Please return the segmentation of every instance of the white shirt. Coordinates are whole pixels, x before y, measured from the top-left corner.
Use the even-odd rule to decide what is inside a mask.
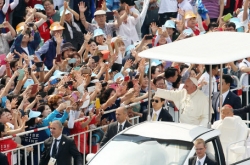
[[[225,100],[227,95],[228,95],[229,91],[229,90],[225,92],[222,94],[223,99],[222,103],[224,103]]]
[[[198,90],[189,95],[185,89],[173,91],[174,90],[166,90],[157,88],[157,90],[155,94],[155,96],[166,99],[167,100],[172,100],[175,104],[178,109],[179,109],[180,113],[179,119],[181,123],[184,123],[198,125],[207,126],[208,121],[209,109],[209,105],[208,98],[202,91]]]
[[[136,25],[136,28],[135,26],[138,36],[139,40],[141,40],[141,29],[142,23],[141,25],[141,21],[140,17],[141,19],[140,13],[134,6],[130,8],[130,11],[138,15],[139,19],[139,20]]]
[[[126,120],[122,123],[116,122],[118,123],[118,127],[117,132],[119,132],[119,128],[121,124],[122,126],[122,130],[124,130],[124,127]]]
[[[119,51],[117,56],[118,56],[115,62],[115,63],[120,64],[122,64],[122,60],[124,56],[119,50],[117,51]]]
[[[153,117],[156,113],[156,116],[157,114],[156,121],[158,121],[159,116],[162,109],[162,108],[159,110],[155,110],[153,109],[151,120],[152,121],[153,121]]]
[[[158,12],[159,14],[164,13],[173,12],[177,12],[177,1],[175,0],[161,0],[159,4],[159,12]]]
[[[197,157],[196,161],[196,165],[200,165],[198,163],[199,160],[201,163],[201,165],[203,165],[206,157],[206,153],[204,157],[200,159]]]
[[[244,20],[243,19],[243,11],[241,11],[237,16],[237,18],[239,18],[244,27],[244,30],[247,31],[248,30],[248,26],[249,20],[250,17],[248,15],[248,19]],[[249,13],[249,9],[248,8],[247,13]]]
[[[26,53],[29,57],[30,56],[29,52],[28,47],[22,47],[22,48]],[[29,66],[31,69],[32,65],[32,61],[30,60]]]
[[[56,139],[60,141],[57,141],[57,150],[58,152],[58,148],[62,135],[62,134]],[[55,142],[55,138],[53,138],[53,141],[50,152],[50,156],[52,156],[52,152],[54,143]]]
[[[192,6],[188,0],[182,0],[184,1],[178,4],[179,9],[186,11],[193,11],[193,7]],[[177,20],[182,20],[182,16],[178,13],[177,18]]]
[[[58,10],[63,6],[64,0],[53,0],[54,7],[56,8],[56,6],[58,6]]]
[[[209,80],[210,75],[206,72],[205,73],[204,72],[200,78],[199,77],[198,83],[200,84],[203,80],[204,78],[204,80],[207,84],[202,86],[201,90],[203,91],[206,96],[209,96],[209,83],[210,85]],[[217,92],[217,84],[216,79],[213,75],[212,81],[213,85],[212,87],[213,87],[212,91],[215,92]]]
[[[122,22],[122,24],[120,25],[118,30],[117,31],[118,36],[122,36],[124,39],[123,41],[125,45],[125,47],[129,47],[127,46],[131,45],[131,41],[133,41],[133,43],[135,43],[140,40],[139,39],[138,34],[136,30],[136,27],[135,27],[137,23],[138,23],[140,18],[139,17],[135,18],[132,16],[128,16],[127,21],[127,23]]]
[[[247,67],[250,67],[250,62],[245,59],[243,59],[241,63],[239,64],[239,68],[240,70],[243,66]],[[242,86],[246,86],[249,85],[248,82],[248,75],[246,75],[245,77],[244,75],[242,82]],[[243,91],[246,91],[247,88],[244,88]]]
[[[167,91],[168,90],[172,90],[173,89],[172,82],[170,82],[166,80],[165,81]]]

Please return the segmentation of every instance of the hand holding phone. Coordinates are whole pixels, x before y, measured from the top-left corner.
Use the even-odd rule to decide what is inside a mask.
[[[129,76],[125,76],[124,79],[124,81],[128,82],[130,79],[130,77]]]
[[[223,21],[226,22],[230,20],[233,16],[232,17],[231,13],[229,13],[223,17]]]
[[[58,78],[54,79],[49,83],[52,85],[54,85],[58,83],[59,81],[60,83],[60,79]]]
[[[90,93],[94,91],[95,91],[95,86],[92,86],[87,88],[88,89],[88,93]]]
[[[23,79],[25,74],[25,73],[24,69],[19,69],[18,71],[19,75],[17,81],[18,79],[18,81]]]
[[[78,96],[74,91],[71,95],[71,96],[74,100],[76,103],[78,100]]]
[[[28,68],[29,75],[31,75],[31,68]]]
[[[146,37],[145,35],[145,40],[152,40],[153,36],[151,35],[147,35]]]
[[[113,83],[109,85],[109,87],[114,89],[115,91],[118,85],[117,84],[117,83]]]
[[[35,85],[32,85],[31,91],[31,95],[33,95],[37,93],[38,89],[38,84],[33,84]]]
[[[72,59],[68,60],[68,64],[72,64],[76,63],[76,58],[70,58]]]
[[[56,58],[56,62],[61,62],[61,54],[57,54]]]
[[[37,72],[41,72],[42,70],[43,62],[37,62],[35,63],[37,70],[36,68]]]

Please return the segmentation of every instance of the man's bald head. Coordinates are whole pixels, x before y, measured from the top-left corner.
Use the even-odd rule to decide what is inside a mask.
[[[120,107],[116,109],[116,118],[119,123],[123,123],[127,118],[127,109],[124,107]]]
[[[221,108],[220,113],[221,111],[221,117],[222,121],[225,117],[233,117],[234,113],[233,112],[233,108],[229,105],[225,105]]]

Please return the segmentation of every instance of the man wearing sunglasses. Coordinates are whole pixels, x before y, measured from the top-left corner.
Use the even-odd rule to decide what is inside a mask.
[[[159,97],[153,96],[153,99],[151,100],[152,108],[150,113],[151,119],[151,121],[164,121],[173,122],[173,118],[172,117],[169,113],[164,107],[165,103],[165,99]],[[147,110],[145,111],[144,112],[143,116],[144,122],[147,118],[147,114],[148,114]]]
[[[177,90],[177,91],[161,89],[157,88],[157,90],[155,94],[155,96],[169,100],[171,100],[174,102],[180,113],[179,121],[182,123],[192,124],[197,125],[207,126],[209,119],[208,120],[209,109],[209,105],[208,98],[201,90],[197,89],[198,83],[197,79],[191,77],[186,80],[186,81],[184,86],[182,90]]]

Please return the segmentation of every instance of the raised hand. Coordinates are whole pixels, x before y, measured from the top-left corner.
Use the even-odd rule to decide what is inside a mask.
[[[85,2],[81,2],[78,4],[79,10],[80,12],[84,13],[86,11],[87,7],[85,6]]]
[[[108,35],[106,39],[106,44],[108,45],[112,44],[111,43],[112,38],[111,35]]]
[[[152,22],[150,26],[151,29],[153,34],[156,34],[156,32],[158,29],[158,27],[155,22]]]
[[[84,38],[87,42],[92,38],[93,34],[94,33],[89,32],[86,34],[84,34]]]
[[[124,67],[124,69],[130,68],[132,66],[133,62],[131,59],[129,59],[125,62]]]
[[[55,36],[57,44],[59,44],[60,45],[63,41],[63,39],[60,33],[55,33]]]

